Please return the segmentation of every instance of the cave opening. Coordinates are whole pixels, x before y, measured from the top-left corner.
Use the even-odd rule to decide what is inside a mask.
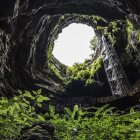
[[[100,97],[107,96],[111,95],[108,83],[103,66],[102,58],[100,54],[100,32],[95,28],[97,28],[96,21],[97,19],[101,21],[99,25],[103,26],[106,25],[107,21],[102,18],[97,17],[95,16],[91,16],[75,14],[69,15],[71,14],[67,14],[61,16],[58,21],[54,26],[50,34],[50,41],[47,53],[47,59],[48,57],[47,66],[48,71],[52,74],[52,78],[58,81],[58,83],[63,83],[60,85],[63,85],[60,90],[64,88],[63,97],[76,97],[87,96]],[[82,60],[80,60],[80,62],[78,57],[81,57],[82,52],[84,54],[84,58],[82,55]],[[65,35],[65,29],[67,33]],[[56,56],[56,50],[58,54]],[[59,41],[60,39],[60,44],[58,43]],[[81,43],[79,43],[75,42],[77,41]],[[99,87],[103,87],[104,88],[99,88]],[[71,43],[72,41],[73,39],[73,43]],[[62,59],[63,57],[64,61]],[[97,52],[99,53],[94,53]]]
[[[62,0],[0,0],[0,125],[0,139],[27,140],[37,139],[41,140],[45,139],[56,140],[69,140],[73,139],[80,140],[95,139],[99,140],[106,139],[131,139],[140,140],[140,60],[140,0]],[[75,24],[92,27],[87,34],[83,33],[74,33],[68,37],[68,40],[60,41],[62,43],[67,42],[64,46],[66,50],[61,50],[62,46],[56,46],[64,30],[70,27],[73,23]],[[70,53],[70,59],[77,58],[80,54],[85,53],[84,47],[90,51],[82,61],[76,60],[70,64],[61,61],[53,52],[57,47],[61,57],[64,55],[64,60]],[[95,35],[87,41],[89,44],[81,43],[86,39],[80,35],[88,36],[90,31],[95,32]],[[77,44],[74,42],[71,46],[72,36],[77,42],[78,38],[81,44]],[[72,52],[68,50],[68,45],[72,48]],[[77,52],[73,49],[81,47]],[[91,57],[88,61],[88,55],[92,53]],[[89,50],[91,46],[93,50]],[[129,86],[129,80],[131,85]]]
[[[53,54],[56,59],[62,63],[67,66],[71,66],[75,63],[83,63],[86,59],[90,59],[92,54],[94,53],[93,49],[90,48],[90,43],[94,36],[95,36],[94,29],[91,27],[85,24],[77,23],[73,23],[63,29],[61,33],[59,34],[57,39],[54,42],[54,46],[52,54]]]

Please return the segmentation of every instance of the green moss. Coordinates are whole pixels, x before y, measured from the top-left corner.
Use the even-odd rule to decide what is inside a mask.
[[[128,41],[126,48],[125,49],[128,54],[131,55],[131,52],[134,52],[137,48],[137,46],[140,42],[140,28],[135,25],[130,19],[126,19],[126,25],[127,39],[127,43]],[[134,46],[133,47],[132,40],[134,40],[132,36],[132,33],[135,33],[136,37],[135,38],[135,46]],[[135,47],[135,49],[133,48]]]
[[[47,57],[49,61],[52,57],[53,45],[50,45],[48,49],[47,56]]]
[[[130,41],[131,37],[131,34],[134,30],[134,26],[128,18],[126,21],[126,29],[128,37],[128,41]]]
[[[140,43],[140,28],[133,23],[130,19],[126,19],[126,29],[128,37],[128,44],[130,42],[131,38],[131,36],[132,32],[136,31],[137,33],[136,38],[139,43]]]
[[[102,65],[102,57],[100,57],[92,63],[90,71],[92,76],[94,76],[99,69],[101,69]]]
[[[96,49],[96,45],[97,39],[96,41],[96,36],[94,36],[94,37],[90,42],[91,45],[90,46],[91,49],[94,50]]]
[[[120,34],[124,34],[125,28],[124,24],[125,26],[124,21],[120,20],[116,20],[111,22],[110,22],[106,28],[105,27],[104,32],[107,36],[108,34],[108,37],[113,46],[115,47],[118,41]]]

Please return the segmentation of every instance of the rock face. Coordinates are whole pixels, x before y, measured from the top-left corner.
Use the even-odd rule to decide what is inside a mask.
[[[53,125],[52,124],[48,122],[49,123],[35,125],[30,128],[23,130],[23,132],[20,137],[21,138],[16,139],[19,140],[59,140],[55,135],[54,133],[55,129]]]
[[[126,0],[62,0],[13,0],[1,0],[0,3],[0,95],[4,95],[11,96],[15,93],[17,89],[31,89],[42,88],[47,93],[51,92],[54,93],[60,93],[64,92],[65,88],[63,84],[59,77],[52,75],[48,67],[48,57],[49,46],[52,39],[51,33],[52,33],[54,28],[57,24],[59,20],[61,15],[69,13],[69,14],[76,13],[82,15],[84,14],[89,15],[94,15],[102,17],[108,21],[115,20],[124,20],[126,16],[131,15],[133,21],[140,25],[139,18],[140,8],[140,4],[139,0],[135,0],[135,2],[132,0],[124,1]]]

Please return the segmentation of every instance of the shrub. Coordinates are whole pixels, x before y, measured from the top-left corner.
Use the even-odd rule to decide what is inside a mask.
[[[34,122],[40,122],[45,121],[43,117],[35,112],[35,106],[42,107],[42,102],[45,100],[49,100],[49,98],[42,95],[41,94],[41,90],[31,92],[27,91],[23,92],[19,90],[19,96],[16,96],[10,99],[3,97],[0,98],[0,139],[3,140],[12,139],[17,137],[20,133],[21,129],[27,126],[31,126]],[[31,102],[30,104],[31,99],[33,101],[33,105],[31,107]]]

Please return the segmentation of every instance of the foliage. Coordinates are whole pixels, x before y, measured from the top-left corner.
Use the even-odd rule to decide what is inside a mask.
[[[125,33],[124,34],[125,28],[125,26],[124,21],[120,20],[114,20],[116,21],[109,22],[108,26],[105,28],[104,29],[104,33],[107,34],[109,39],[113,46],[117,46],[117,43],[119,42],[119,38],[120,40],[123,39],[119,37],[122,37],[119,35],[124,35]]]
[[[128,36],[128,42],[129,44],[129,40],[131,39],[131,34],[134,30],[134,26],[131,22],[131,21],[127,19],[126,22],[126,26],[127,24],[126,29]]]
[[[5,97],[1,97],[0,104],[0,139],[5,140],[13,139],[17,137],[20,133],[21,129],[27,126],[31,126],[33,123],[49,121],[55,125],[55,132],[60,139],[65,140],[74,140],[72,139],[81,140],[106,140],[104,139],[111,140],[117,140],[115,139],[122,140],[140,140],[140,111],[135,111],[133,107],[130,109],[130,113],[121,115],[114,111],[114,107],[109,107],[109,105],[105,105],[99,108],[98,109],[94,107],[94,111],[90,111],[92,108],[87,108],[82,109],[77,105],[74,106],[72,110],[67,107],[64,107],[64,113],[56,113],[55,106],[49,105],[49,111],[44,114],[45,115],[40,115],[35,112],[35,106],[41,107],[40,105],[44,100],[48,100],[50,99],[41,95],[41,90],[36,91],[38,92],[34,91],[30,92],[26,91],[25,92],[19,91],[20,95],[9,99]],[[30,105],[33,100],[32,106]]]
[[[48,66],[51,71],[60,79],[61,79],[64,83],[66,79],[62,76],[60,71],[58,69],[54,64],[48,63]],[[62,70],[62,69],[61,68],[61,70]]]
[[[98,24],[104,24],[102,23],[106,24],[107,22],[106,20],[98,16],[94,16],[82,15],[77,14],[73,13],[74,14],[67,14],[63,15],[58,18],[58,21],[56,25],[52,25],[55,27],[53,28],[52,29],[50,33],[50,43],[47,45],[49,45],[47,53],[48,59],[48,66],[53,73],[60,79],[61,79],[64,84],[66,84],[66,79],[64,77],[54,64],[51,63],[51,60],[55,57],[52,54],[52,53],[54,46],[54,42],[58,37],[59,33],[61,33],[63,28],[67,26],[68,26],[67,21],[71,17],[73,17],[73,21],[72,22],[74,21],[76,23],[83,23],[88,25],[95,26]],[[79,79],[83,76],[86,76],[84,75],[89,73],[84,71],[82,72],[80,72],[78,77],[80,77],[75,79]],[[96,39],[94,39],[91,41],[91,45],[92,49],[96,49],[95,48]],[[93,83],[94,81],[94,80],[92,81],[91,79],[86,82],[87,83]]]
[[[139,60],[140,56],[139,50],[140,42],[140,29],[138,25],[134,24],[131,20],[127,18],[126,20],[126,24],[127,40],[127,44],[125,48],[125,51],[128,56],[129,56],[129,61],[127,62],[131,63],[131,62],[135,65],[139,65],[140,59]]]
[[[133,108],[132,107],[129,114],[122,115],[116,114],[118,113],[113,113],[113,107],[108,107],[110,106],[106,105],[98,109],[94,112],[90,112],[85,110],[83,110],[76,105],[75,104],[73,111],[72,111],[68,108],[64,108],[64,110],[65,114],[61,115],[56,119],[51,119],[51,122],[55,124],[56,128],[56,132],[59,137],[63,140],[74,140],[72,139],[81,140],[117,140],[115,139],[122,140],[139,140],[140,138],[140,112],[135,112]]]
[[[50,99],[41,95],[41,90],[29,92],[30,91],[21,92],[23,91],[19,90],[19,96],[16,96],[10,99],[3,97],[0,98],[0,139],[3,139],[1,140],[16,138],[20,133],[21,129],[27,126],[31,126],[34,122],[40,122],[45,121],[43,117],[35,112],[35,106],[42,107],[42,102]],[[31,104],[32,101],[32,106]]]
[[[85,85],[92,84],[97,81],[94,80],[94,78],[95,74],[101,69],[102,65],[102,59],[100,56],[98,59],[94,61],[91,65],[87,66],[89,65],[86,63],[78,64],[80,63],[75,63],[72,67],[68,67],[67,70],[66,74],[69,79],[69,83],[74,81],[77,80],[85,82]]]
[[[47,120],[51,120],[49,119],[55,120],[59,118],[59,114],[57,112],[56,114],[55,107],[56,106],[49,105],[49,111],[44,114],[43,117],[47,119]]]
[[[131,20],[127,19],[126,20],[126,28],[127,34],[128,44],[132,44],[130,42],[132,41],[130,40],[134,38],[132,38],[132,33],[137,32],[136,36],[136,40],[140,43],[140,28],[138,28],[134,23],[133,24]]]

